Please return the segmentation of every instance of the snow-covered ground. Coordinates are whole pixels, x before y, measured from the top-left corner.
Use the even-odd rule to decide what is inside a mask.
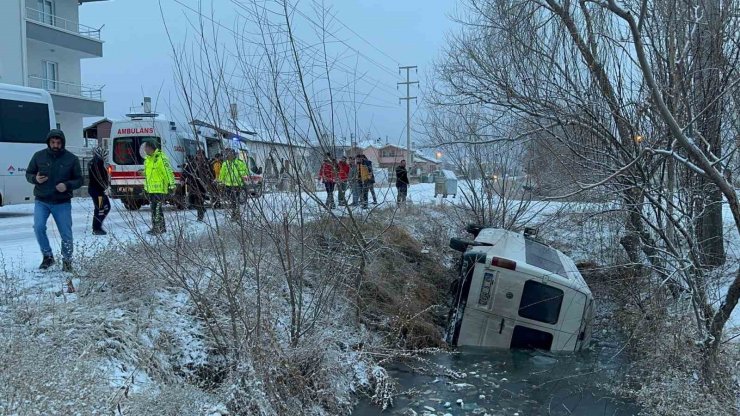
[[[132,227],[136,227],[139,232],[148,230],[150,212],[147,205],[137,212],[126,211],[119,200],[112,200],[113,207],[105,223],[105,229],[110,232],[108,236],[95,236],[91,235],[93,206],[89,198],[74,198],[72,202],[73,220],[73,228],[76,250],[89,250],[128,240]],[[33,203],[0,207],[0,256],[6,263],[25,270],[35,269],[40,262],[41,257],[33,230]],[[440,197],[434,198],[434,184],[419,184],[410,186],[408,199],[414,203],[452,203],[453,199],[449,197],[445,201]],[[376,188],[376,193],[380,207],[395,205],[396,188]],[[59,233],[51,216],[48,222],[48,235],[53,248],[58,254],[61,242]],[[195,211],[182,212],[169,207],[165,211],[166,219],[171,220],[177,216],[183,216],[186,220],[195,222]],[[282,193],[265,194],[264,198],[269,201],[275,201],[286,195]],[[308,209],[316,207],[316,203],[309,198],[306,198]],[[322,200],[326,197],[326,192],[317,192],[316,197]]]
[[[39,274],[36,270],[42,258],[33,231],[33,203],[0,207],[0,270],[26,277],[24,281],[25,287],[16,289],[21,291],[25,289],[59,290],[63,282],[54,275]],[[91,232],[93,206],[89,198],[74,198],[73,203],[73,229],[75,241],[75,256],[92,256],[97,252],[112,245],[130,243],[147,230],[150,223],[150,211],[146,206],[139,211],[133,212],[126,211],[119,200],[112,200],[113,207],[104,225],[110,234],[106,236],[94,236]],[[740,236],[736,230],[730,210],[726,206],[724,215],[727,254],[732,266],[727,272],[728,280],[734,275],[734,271],[740,261]],[[453,204],[460,201],[460,189],[457,198],[434,196],[434,184],[418,184],[410,186],[408,200],[416,204]],[[168,221],[183,221],[190,227],[197,230],[202,225],[195,222],[195,211],[178,211],[168,206],[165,213]],[[379,208],[395,206],[396,192],[395,187],[376,187]],[[538,202],[529,207],[534,216],[552,215],[562,208],[562,204]],[[53,248],[58,254],[61,241],[54,222],[50,217],[48,224],[48,235]],[[264,194],[265,205],[279,210],[281,200],[289,196],[284,193]],[[728,334],[734,335],[740,331],[740,312],[736,309],[728,326]],[[309,196],[304,196],[304,210],[317,211],[317,202]],[[717,298],[725,293],[729,282],[714,291]],[[327,195],[323,192],[316,192],[315,198],[323,201]],[[335,214],[342,215],[343,209],[336,209]],[[586,241],[594,236],[583,236]],[[217,211],[219,215],[224,215],[224,211]],[[367,212],[360,209],[353,212]]]
[[[48,290],[58,290],[63,282],[54,274],[41,274],[36,271],[41,261],[41,255],[35,237],[33,227],[33,215],[34,205],[30,203],[0,207],[0,269],[12,274],[24,276],[25,288],[14,288],[18,290],[36,288]],[[73,222],[73,231],[75,242],[75,258],[82,256],[88,257],[112,245],[130,243],[148,230],[151,214],[148,205],[135,212],[126,211],[119,200],[112,200],[112,209],[103,226],[110,233],[106,236],[92,236],[92,221],[93,207],[90,198],[76,198],[72,200]],[[451,198],[444,200],[440,197],[434,198],[434,184],[419,184],[411,186],[408,196],[413,203],[453,203]],[[197,223],[194,211],[179,211],[167,206],[165,213],[167,221],[184,221],[188,227],[196,229],[202,225]],[[396,189],[377,187],[378,207],[395,206]],[[49,239],[58,261],[61,243],[60,235],[51,216],[47,224]],[[271,208],[279,208],[281,199],[287,198],[288,194],[282,193],[264,194],[264,203]],[[304,210],[315,211],[317,207],[317,201],[305,195]],[[326,196],[326,192],[317,192],[315,197],[323,201]],[[224,211],[219,210],[217,215],[225,215]],[[343,210],[335,210],[340,216]],[[356,208],[356,212],[365,212]]]
[[[21,298],[45,300],[36,312],[41,322],[34,327],[34,331],[47,330],[49,326],[59,326],[58,334],[91,338],[96,346],[114,351],[107,362],[98,364],[110,387],[128,386],[142,394],[152,393],[146,389],[137,390],[137,386],[157,386],[156,373],[151,378],[131,364],[145,360],[161,360],[154,368],[166,367],[169,356],[150,357],[151,344],[170,338],[160,335],[163,330],[172,335],[173,351],[179,351],[177,366],[182,367],[204,365],[207,355],[202,335],[205,331],[194,325],[188,318],[192,305],[184,293],[158,288],[148,300],[147,308],[127,307],[124,302],[112,308],[107,304],[96,304],[86,297],[66,296],[64,310],[71,318],[54,323],[54,304],[58,302],[50,293],[62,287],[64,276],[57,265],[54,271],[40,273],[36,270],[41,258],[33,231],[33,203],[0,208],[0,296],[0,317],[11,310],[13,301]],[[113,209],[105,224],[109,236],[95,236],[91,235],[92,205],[88,198],[73,199],[73,214],[76,264],[82,268],[88,258],[113,246],[139,242],[139,238],[154,239],[141,234],[149,228],[150,214],[148,207],[136,212],[126,211],[119,201],[113,201]],[[546,237],[551,241],[563,240],[571,255],[578,260],[588,260],[599,256],[593,247],[609,243],[597,239],[621,231],[620,227],[600,231],[585,219],[582,223],[550,222],[553,218],[560,218],[559,211],[585,210],[585,218],[590,218],[591,211],[602,211],[604,204],[580,204],[571,207],[565,204],[535,202],[529,208],[531,215],[548,230]],[[461,194],[455,199],[434,197],[434,184],[420,184],[410,187],[409,199],[413,204],[445,206],[459,202]],[[196,233],[204,231],[208,225],[196,222],[194,211],[179,211],[167,207],[166,214],[168,224],[181,226]],[[728,256],[734,266],[727,269],[728,277],[737,265],[740,241],[728,212],[726,218]],[[281,207],[296,207],[290,200],[295,194],[275,193],[266,195],[259,200],[276,216],[282,215]],[[393,216],[400,221],[410,213],[426,213],[426,218],[413,220],[430,222],[439,216],[445,216],[452,211],[413,209]],[[395,206],[395,188],[376,188],[379,208]],[[311,217],[320,213],[317,201],[326,198],[321,191],[314,196],[304,195],[302,207]],[[59,252],[60,240],[54,221],[48,223],[50,240],[55,251]],[[736,312],[728,328],[729,335],[740,322],[740,313]],[[351,354],[341,355],[344,359],[358,362],[343,367],[360,366],[364,364]],[[135,359],[126,355],[131,345],[138,345]],[[375,206],[371,204],[371,210],[352,209],[355,215],[367,215]],[[345,208],[333,210],[336,216],[346,215]],[[136,334],[125,332],[136,323]],[[119,336],[110,338],[109,331],[118,331]],[[453,224],[453,219],[449,218],[439,223]],[[214,215],[223,216],[227,213],[220,209]],[[576,213],[571,216],[577,220],[582,217]],[[15,276],[11,280],[2,276]]]

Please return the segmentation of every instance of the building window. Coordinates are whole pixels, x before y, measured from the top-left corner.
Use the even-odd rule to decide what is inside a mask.
[[[394,150],[396,149],[383,149],[385,150],[381,150],[381,157],[388,158],[393,158],[399,156],[401,156]]]
[[[53,0],[38,0],[38,9],[40,16],[40,20],[45,23],[50,25],[54,25],[54,18],[55,6]]]
[[[57,91],[58,83],[58,64],[54,62],[48,61],[42,61],[43,69],[43,73],[42,88],[51,91]]]

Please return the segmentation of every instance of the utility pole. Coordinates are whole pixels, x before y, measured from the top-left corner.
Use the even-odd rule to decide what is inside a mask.
[[[410,70],[412,69],[416,70],[418,66],[399,66],[399,74],[402,70],[406,70],[406,81],[397,83],[399,85],[406,85],[406,97],[399,97],[399,101],[406,101],[406,115],[407,151],[408,158],[407,165],[411,169],[413,166],[413,156],[411,142],[411,134],[410,130],[411,124],[410,103],[411,99],[416,100],[417,96],[410,96],[410,88],[412,84],[419,84],[419,81],[410,81]]]

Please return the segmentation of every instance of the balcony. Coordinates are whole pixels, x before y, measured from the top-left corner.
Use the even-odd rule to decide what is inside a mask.
[[[100,34],[101,30],[80,24],[76,22],[51,14],[35,9],[28,7],[26,9],[26,30],[28,38],[78,51],[93,57],[102,57],[102,42]]]
[[[102,86],[93,86],[77,84],[34,76],[28,76],[28,86],[32,87],[45,89],[51,93],[54,106],[56,111],[82,114],[88,116],[104,116],[104,105],[102,99]]]

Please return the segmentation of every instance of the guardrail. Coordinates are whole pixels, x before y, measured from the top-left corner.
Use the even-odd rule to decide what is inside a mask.
[[[88,99],[98,100],[102,100],[102,86],[89,86],[50,79],[48,79],[36,76],[29,76],[29,87],[41,88],[54,93],[54,92],[67,95],[75,96]]]
[[[79,24],[79,23],[39,10],[27,6],[26,11],[26,18],[35,22],[54,27],[74,33],[84,37],[100,41],[100,29],[95,28]]]

